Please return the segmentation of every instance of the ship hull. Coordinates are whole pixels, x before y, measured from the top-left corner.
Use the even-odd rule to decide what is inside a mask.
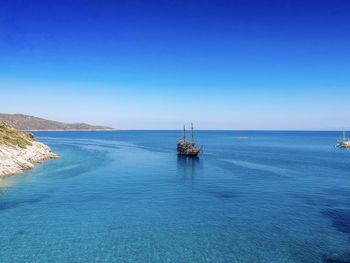
[[[198,157],[198,156],[200,153],[200,151],[197,152],[185,153],[178,152],[178,155],[182,156],[197,157]]]
[[[344,148],[342,149],[346,148],[349,149],[350,147],[350,141],[348,140],[344,140],[342,141],[336,145],[338,148]]]
[[[350,145],[346,145],[338,144],[337,147],[340,148],[345,149],[349,149],[350,147]]]

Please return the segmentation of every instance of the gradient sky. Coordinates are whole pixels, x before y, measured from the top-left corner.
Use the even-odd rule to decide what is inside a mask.
[[[192,121],[201,129],[337,129],[350,128],[350,0],[313,0],[280,0],[210,0],[119,1],[47,0],[0,0],[0,113],[22,113],[67,122],[85,122],[110,125],[122,129],[177,129]]]

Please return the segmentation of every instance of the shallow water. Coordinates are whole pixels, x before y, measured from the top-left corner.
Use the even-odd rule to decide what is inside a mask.
[[[175,141],[181,137],[181,131],[106,131],[102,132],[35,132],[39,139],[52,147],[62,157],[38,166],[35,170],[0,181],[0,262],[222,262],[339,262],[350,262],[350,151],[337,149],[334,145],[339,134],[335,132],[262,132],[230,131],[197,131],[198,143],[205,145],[205,153],[198,159],[178,158],[175,151]]]

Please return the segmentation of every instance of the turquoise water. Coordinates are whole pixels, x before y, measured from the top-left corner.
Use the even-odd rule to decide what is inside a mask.
[[[180,131],[117,131],[113,132],[35,132],[39,139],[52,147],[62,157],[38,166],[35,170],[0,181],[0,262],[236,262],[318,262],[339,263],[350,262],[350,151],[337,149],[334,145],[339,134],[335,132],[277,132],[199,131],[197,135],[199,143],[205,145],[205,153],[198,159],[178,158],[175,151],[175,141],[182,136]]]

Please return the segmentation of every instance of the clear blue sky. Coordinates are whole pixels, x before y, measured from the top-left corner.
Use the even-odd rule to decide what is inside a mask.
[[[12,0],[1,0],[0,8],[0,112],[13,113],[23,113],[68,122],[82,121],[97,124],[105,124],[124,129],[179,129],[183,123],[195,122],[198,128],[207,129],[340,129],[350,127],[350,1],[294,0],[209,0],[120,1]]]

